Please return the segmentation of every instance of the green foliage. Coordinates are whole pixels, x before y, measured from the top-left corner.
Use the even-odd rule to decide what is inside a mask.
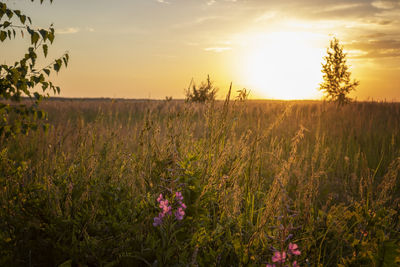
[[[346,60],[346,55],[343,51],[343,47],[339,43],[339,39],[334,38],[330,42],[330,46],[327,50],[327,56],[324,57],[325,63],[322,64],[323,81],[320,85],[319,89],[323,92],[326,99],[336,102],[339,107],[345,104],[350,102],[351,100],[348,96],[350,92],[354,90],[359,85],[359,81],[351,81],[350,77],[351,73],[349,72]]]
[[[37,129],[36,118],[43,118],[47,115],[42,111],[38,110],[38,104],[44,98],[49,96],[49,91],[56,93],[60,93],[60,88],[52,83],[48,78],[52,71],[59,72],[62,66],[67,66],[69,59],[68,53],[66,53],[60,58],[55,60],[47,66],[41,67],[37,67],[37,59],[41,51],[46,59],[49,47],[54,41],[55,37],[55,31],[52,24],[48,29],[33,28],[31,18],[23,13],[19,10],[10,9],[2,0],[0,3],[0,41],[4,43],[7,39],[14,39],[20,32],[22,39],[26,33],[30,38],[30,45],[25,54],[21,59],[10,65],[4,64],[0,65],[0,136],[7,136],[14,135],[20,132],[26,135],[28,129]],[[29,105],[25,104],[19,104],[24,96],[32,100],[33,104]],[[40,87],[41,92],[36,90]],[[43,4],[43,0],[39,1]]]
[[[194,84],[193,80],[186,91],[186,101],[203,103],[207,101],[211,101],[215,100],[216,94],[218,90],[218,89],[214,87],[209,75],[207,76],[207,80],[206,82],[202,82],[198,88],[195,83]]]

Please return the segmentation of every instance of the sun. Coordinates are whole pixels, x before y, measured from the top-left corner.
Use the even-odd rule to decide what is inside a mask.
[[[241,66],[241,73],[245,84],[259,95],[266,98],[290,100],[295,99],[315,99],[320,97],[318,90],[318,85],[322,81],[321,64],[325,50],[317,47],[315,44],[315,36],[309,33],[289,32],[273,32],[273,33],[257,35],[251,38],[251,42],[244,55]]]

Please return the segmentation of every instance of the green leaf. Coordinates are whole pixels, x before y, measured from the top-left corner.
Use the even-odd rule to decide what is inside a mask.
[[[4,29],[10,26],[11,24],[11,22],[7,21],[5,21],[2,26],[3,26]]]
[[[49,32],[47,36],[51,43],[53,43],[53,42],[55,38],[54,32],[50,32],[50,34]]]
[[[45,44],[42,46],[43,50],[44,56],[47,57],[48,51],[48,45]]]
[[[0,41],[3,42],[7,37],[7,32],[3,31],[1,31],[0,34]]]
[[[41,95],[39,93],[35,92],[34,91],[34,96],[38,101],[41,97]]]
[[[37,32],[33,32],[33,34],[31,36],[31,43],[33,44],[37,44],[38,41],[40,36],[39,35]]]
[[[62,65],[62,61],[59,59],[57,59],[55,65],[54,63],[53,67],[56,72],[60,72],[59,71]]]
[[[48,88],[49,84],[46,82],[42,82],[42,88],[43,92]]]
[[[63,56],[63,60],[66,68],[68,65],[68,61],[65,56],[64,58]]]
[[[31,35],[35,32],[28,26],[27,29],[28,33]]]
[[[21,23],[24,24],[25,24],[26,20],[26,16],[25,15],[21,15],[20,18]]]
[[[39,31],[40,34],[44,40],[44,42],[47,38],[47,36],[48,32],[46,30],[42,29],[40,30]]]
[[[7,9],[6,12],[7,17],[10,19],[12,18],[14,14],[11,10]]]
[[[48,69],[43,69],[43,70],[49,77],[50,73],[50,70]]]

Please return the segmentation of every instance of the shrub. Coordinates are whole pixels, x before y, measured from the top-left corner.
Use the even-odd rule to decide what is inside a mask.
[[[210,79],[210,77],[208,74],[206,82],[202,82],[198,88],[194,82],[191,82],[190,86],[189,87],[186,92],[186,100],[190,102],[198,102],[203,103],[207,101],[211,101],[215,100],[216,94],[218,90],[218,89],[214,87],[213,83]]]

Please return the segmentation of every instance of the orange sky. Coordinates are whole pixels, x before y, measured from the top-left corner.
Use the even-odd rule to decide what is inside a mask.
[[[11,8],[20,9],[31,16],[34,24],[45,28],[54,23],[57,32],[55,44],[50,48],[50,59],[60,55],[67,50],[71,53],[70,66],[52,78],[61,86],[61,96],[74,97],[162,98],[168,96],[183,98],[185,88],[193,77],[198,82],[205,80],[208,73],[220,89],[218,96],[222,99],[232,80],[235,90],[245,87],[251,90],[251,98],[300,99],[321,98],[317,88],[322,76],[320,71],[323,56],[332,36],[338,37],[348,53],[348,61],[352,71],[352,77],[360,80],[361,84],[352,96],[359,99],[400,100],[400,0],[373,1],[367,0],[308,0],[304,1],[284,0],[280,1],[264,0],[102,0],[55,0],[52,5],[9,0],[5,1]],[[1,63],[11,63],[23,55],[28,43],[19,39],[2,43],[0,53]]]

